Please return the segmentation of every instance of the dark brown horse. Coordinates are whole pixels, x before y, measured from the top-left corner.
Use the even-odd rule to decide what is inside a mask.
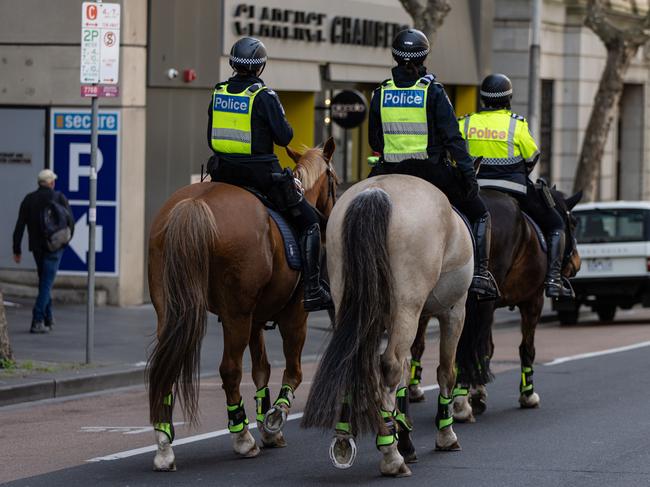
[[[454,416],[457,421],[473,421],[473,414],[484,412],[487,397],[485,385],[491,378],[489,362],[493,354],[492,329],[495,309],[501,307],[518,307],[521,315],[522,340],[519,349],[522,373],[519,402],[522,408],[536,407],[539,403],[539,396],[534,390],[532,379],[535,354],[534,337],[537,324],[541,315],[544,299],[544,282],[547,266],[546,254],[531,223],[524,217],[516,201],[506,194],[493,190],[482,190],[481,194],[492,216],[490,268],[500,288],[501,296],[498,301],[477,301],[475,296],[468,296],[465,326],[458,346],[457,355],[458,378],[455,390]],[[562,272],[565,277],[572,277],[580,269],[580,260],[573,236],[575,221],[569,211],[580,201],[581,193],[565,199],[559,192],[552,190],[556,206],[565,221],[566,233],[566,244]],[[423,314],[420,318],[418,333],[411,349],[412,357],[412,370],[409,397],[413,403],[425,399],[419,384],[421,376],[420,360],[424,351],[426,326],[431,317]],[[468,397],[470,386],[472,394]],[[467,404],[469,398],[472,408]]]
[[[281,430],[290,407],[294,392],[302,381],[301,354],[306,335],[307,313],[303,310],[300,274],[288,266],[280,232],[264,205],[252,194],[244,189],[224,183],[204,182],[187,186],[174,193],[158,213],[151,228],[149,246],[149,282],[151,298],[158,317],[157,342],[148,364],[150,418],[156,431],[158,451],[154,460],[154,469],[174,470],[172,411],[175,398],[180,398],[185,416],[192,424],[197,420],[200,345],[205,332],[208,311],[218,315],[223,325],[224,348],[220,371],[226,396],[230,430],[235,451],[245,457],[257,456],[259,449],[249,430],[240,389],[243,353],[249,345],[257,405],[256,416],[264,445],[285,446]],[[322,149],[307,149],[302,155],[287,148],[287,152],[296,163],[295,173],[305,189],[305,197],[326,219],[335,203],[337,178],[330,161],[336,145],[330,137]],[[276,322],[282,337],[286,363],[281,390],[272,408],[268,386],[270,370],[264,343],[264,325],[268,322]]]

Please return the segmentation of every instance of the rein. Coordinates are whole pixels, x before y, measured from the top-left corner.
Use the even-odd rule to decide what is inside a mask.
[[[328,162],[326,171],[328,180],[328,193],[326,203],[332,200],[332,205],[336,204],[335,187],[335,180]],[[326,226],[328,221],[328,217],[321,211],[315,206],[313,207],[319,218],[324,229]]]

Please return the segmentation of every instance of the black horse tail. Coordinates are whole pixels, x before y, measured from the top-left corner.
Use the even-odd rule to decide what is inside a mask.
[[[337,310],[333,336],[321,360],[310,391],[301,426],[332,429],[339,418],[343,400],[349,405],[352,432],[377,431],[382,422],[381,411],[382,388],[381,381],[380,346],[383,333],[390,325],[393,295],[393,282],[388,249],[387,238],[392,206],[389,195],[381,188],[370,188],[359,193],[352,201],[345,214],[342,231],[342,243],[343,293]]]
[[[147,363],[147,376],[149,388],[150,419],[152,423],[164,421],[163,412],[163,402],[166,395],[173,391],[175,395],[180,394],[183,411],[191,424],[195,424],[197,419],[199,383],[200,348],[206,329],[208,302],[209,264],[210,256],[217,234],[217,228],[211,209],[204,200],[186,199],[176,204],[170,213],[165,230],[162,285],[164,307],[162,325],[159,330],[157,343]]]
[[[463,330],[457,348],[456,360],[457,370],[457,383],[473,385],[485,385],[494,378],[490,368],[490,359],[493,347],[491,330],[492,326],[492,317],[494,310],[494,301],[479,301],[475,292],[469,292],[466,302],[466,312]]]

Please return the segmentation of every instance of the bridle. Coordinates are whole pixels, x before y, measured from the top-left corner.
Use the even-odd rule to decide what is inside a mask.
[[[336,179],[334,175],[333,170],[331,166],[328,161],[326,170],[327,178],[328,189],[327,198],[325,202],[327,207],[327,204],[331,199],[333,207],[336,202],[336,194],[335,190],[336,186]],[[321,221],[321,225],[324,229],[327,225],[328,217],[324,213],[315,206],[314,205],[314,209],[318,216]]]

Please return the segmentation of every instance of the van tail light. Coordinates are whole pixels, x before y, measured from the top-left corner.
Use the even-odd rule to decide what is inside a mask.
[[[650,258],[649,256],[646,260],[646,268],[647,272],[650,272]]]

